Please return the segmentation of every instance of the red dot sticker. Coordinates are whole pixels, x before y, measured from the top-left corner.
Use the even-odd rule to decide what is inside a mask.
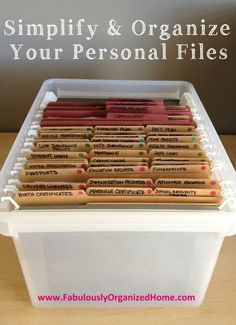
[[[212,185],[216,185],[216,181],[215,180],[211,180],[210,183]]]
[[[202,171],[205,171],[206,170],[206,166],[203,165],[200,167]]]
[[[84,163],[83,165],[82,163],[81,168],[85,169],[87,167]]]
[[[149,178],[146,182],[147,185],[152,185],[152,180],[150,179]]]
[[[78,191],[79,196],[80,195],[83,195],[85,193],[82,191]]]
[[[145,167],[143,166],[142,166],[139,168],[140,172],[144,172],[145,171]]]
[[[82,184],[79,184],[78,188],[81,190],[84,190],[85,188],[86,187]]]
[[[215,191],[211,191],[210,194],[212,196],[216,196],[216,192]]]
[[[79,168],[76,172],[78,173],[76,174],[81,174],[82,172],[81,168],[80,170]]]
[[[151,188],[148,188],[146,191],[147,194],[152,194],[152,192],[153,192]]]

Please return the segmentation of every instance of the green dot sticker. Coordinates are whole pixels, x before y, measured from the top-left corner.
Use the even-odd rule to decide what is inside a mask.
[[[90,144],[89,143],[85,143],[85,147],[88,148],[90,147]]]
[[[196,136],[192,136],[191,140],[194,141],[196,140]]]
[[[141,150],[139,153],[139,156],[143,156],[144,154]]]
[[[82,158],[84,157],[84,154],[83,153],[79,153],[79,157]]]
[[[145,144],[141,143],[140,142],[139,147],[143,147],[144,145]]]
[[[90,132],[90,133],[87,134],[87,136],[91,139],[93,135],[94,134]]]
[[[195,143],[193,146],[194,149],[197,149],[198,147],[197,143],[196,145]]]
[[[203,156],[203,154],[204,153],[200,152],[198,154],[199,157]]]
[[[140,137],[139,140],[140,142],[144,142],[146,140],[142,137]]]

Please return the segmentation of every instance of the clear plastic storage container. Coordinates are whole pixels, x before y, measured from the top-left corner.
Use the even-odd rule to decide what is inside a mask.
[[[234,235],[236,231],[236,175],[233,167],[205,110],[194,88],[190,83],[182,81],[140,81],[51,79],[44,82],[33,104],[1,171],[0,180],[0,233],[13,239],[33,305],[37,307],[79,307],[134,306],[152,307],[167,306],[198,306],[202,303],[217,260],[224,237]],[[31,139],[37,129],[42,111],[49,101],[56,101],[59,97],[98,98],[114,97],[137,98],[176,98],[190,107],[198,126],[197,131],[202,136],[202,147],[211,161],[214,176],[221,184],[223,199],[222,204],[213,210],[208,208],[168,207],[120,205],[115,206],[105,205],[51,207],[20,208],[13,199],[18,179],[18,173],[24,160]],[[50,297],[40,300],[39,295]]]

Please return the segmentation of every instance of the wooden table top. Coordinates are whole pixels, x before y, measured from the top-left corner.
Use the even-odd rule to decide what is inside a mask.
[[[15,250],[12,239],[8,237],[0,236],[0,324],[7,325],[15,324],[20,325],[62,324],[101,325],[151,324],[166,325],[172,324],[179,325],[207,325],[211,324],[218,325],[236,325],[236,236],[225,238],[223,245],[204,303],[201,307],[193,308],[155,308],[99,309],[35,309],[31,304]],[[0,133],[0,166],[2,165],[15,138],[16,133]],[[224,145],[235,167],[236,165],[236,136],[221,136]]]

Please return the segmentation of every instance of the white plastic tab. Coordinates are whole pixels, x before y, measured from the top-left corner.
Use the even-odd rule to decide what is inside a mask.
[[[13,185],[6,185],[4,189],[4,193],[7,194],[7,193],[11,193],[15,194],[17,191],[17,187]]]
[[[30,129],[28,133],[28,136],[31,137],[37,137],[39,133],[38,133],[37,129]]]
[[[16,209],[18,210],[20,207],[11,196],[7,196],[5,197],[1,197],[1,201],[4,202],[5,202],[9,201],[15,208]]]

